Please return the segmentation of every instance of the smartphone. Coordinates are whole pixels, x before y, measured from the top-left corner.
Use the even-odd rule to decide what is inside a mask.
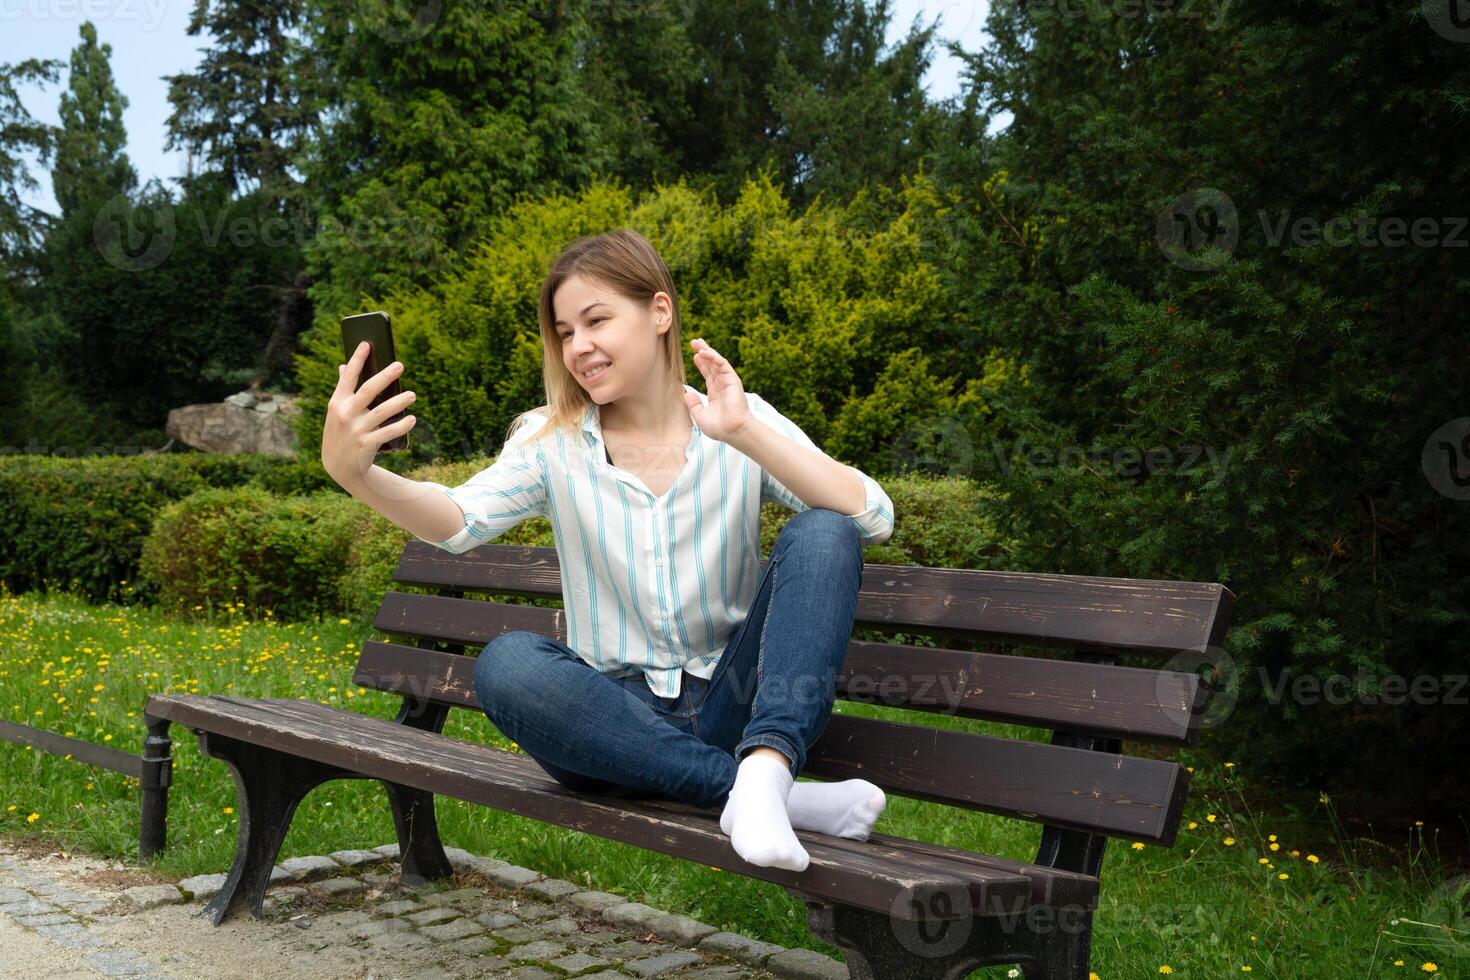
[[[346,316],[341,321],[341,327],[345,360],[349,360],[361,342],[366,341],[370,344],[367,360],[358,380],[357,391],[371,377],[397,360],[389,314],[382,311]],[[376,396],[369,407],[373,408],[402,392],[401,375],[396,378]],[[381,445],[380,451],[399,451],[409,449],[409,434],[405,433]],[[403,419],[407,413],[401,410],[382,425],[388,425]]]

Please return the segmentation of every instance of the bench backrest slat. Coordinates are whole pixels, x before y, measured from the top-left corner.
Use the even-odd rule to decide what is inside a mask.
[[[1181,652],[1206,652],[1221,645],[1233,595],[1220,584],[869,564],[864,569],[854,625],[935,636],[987,639],[1001,642],[1168,657]],[[408,542],[393,577],[397,582],[450,589],[524,595],[561,596],[560,562],[554,548],[489,545],[456,556],[423,542]]]
[[[1197,674],[990,653],[947,650],[899,644],[851,640],[835,693],[838,698],[1040,727],[1177,744],[1196,742],[1206,692]],[[505,632],[527,629],[566,642],[566,622],[561,610],[394,592],[387,596],[372,625],[385,632],[434,638],[462,644],[482,645]],[[424,660],[419,669],[428,672],[439,668]],[[434,686],[426,673],[425,687]]]

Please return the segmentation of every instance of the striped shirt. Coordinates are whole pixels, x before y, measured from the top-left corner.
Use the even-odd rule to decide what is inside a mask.
[[[597,404],[588,405],[579,441],[561,430],[531,444],[528,439],[549,420],[544,412],[534,413],[512,434],[493,464],[454,489],[427,480],[461,506],[466,527],[448,539],[427,542],[457,554],[493,540],[529,516],[547,516],[554,531],[567,624],[567,646],[593,668],[616,675],[641,669],[652,691],[665,699],[679,696],[683,670],[708,680],[733,631],[744,622],[754,602],[759,578],[759,518],[761,501],[776,501],[798,513],[808,507],[752,460],[724,442],[704,436],[694,423],[681,472],[664,496],[656,499],[637,476],[608,463]],[[867,492],[865,510],[851,517],[865,546],[887,541],[895,528],[892,501],[876,481],[853,466]],[[801,445],[818,448],[800,428],[759,396],[747,391],[747,402],[753,415]],[[707,396],[686,384],[684,388],[707,403]]]

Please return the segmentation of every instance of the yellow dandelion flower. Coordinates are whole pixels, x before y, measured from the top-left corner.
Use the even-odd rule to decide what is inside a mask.
[[[339,624],[346,625],[350,623],[349,619],[345,618],[339,618]]]
[[[1252,972],[1252,967],[1248,964],[1241,967],[1242,972]]]
[[[1268,846],[1271,851],[1275,852],[1280,850],[1280,845],[1277,843],[1272,843]]]
[[[1193,830],[1198,828],[1198,823],[1194,821],[1190,821],[1187,826],[1189,830]]]
[[[1290,876],[1288,873],[1279,873],[1277,877],[1280,880],[1288,880]]]
[[[1206,814],[1206,820],[1211,823],[1216,822],[1217,818],[1216,814],[1212,813]]]
[[[1168,964],[1164,964],[1159,967],[1158,972],[1162,974],[1172,974],[1174,971],[1172,967]]]
[[[1278,841],[1277,835],[1273,834],[1268,835],[1268,840],[1272,842]]]
[[[1404,965],[1404,961],[1400,959],[1399,960],[1395,960],[1393,966],[1400,967]]]
[[[12,804],[7,807],[7,812],[12,812],[16,810],[17,806]]]
[[[1319,858],[1313,854],[1309,854],[1306,859],[1310,863],[1315,864],[1319,863]]]
[[[224,807],[222,812],[225,814],[232,814],[235,812],[233,807],[229,806]]]
[[[40,818],[40,814],[36,812],[32,812],[27,818],[27,822],[33,823]]]
[[[1438,972],[1438,965],[1431,961],[1421,964],[1420,970],[1427,973],[1433,973]]]
[[[1262,857],[1258,859],[1258,864],[1264,865],[1269,863],[1269,859],[1265,858],[1266,857]]]
[[[1226,846],[1233,846],[1235,843],[1235,839],[1232,837],[1227,837],[1223,839],[1223,844]]]
[[[1324,792],[1319,791],[1319,802],[1323,804],[1328,804],[1330,801],[1330,797]]]
[[[1135,842],[1130,845],[1133,850],[1144,850],[1144,844],[1140,842]]]
[[[1232,762],[1225,762],[1224,764],[1225,768],[1234,768],[1236,763]]]
[[[1423,821],[1421,820],[1414,821],[1414,826],[1417,828],[1423,828]]]

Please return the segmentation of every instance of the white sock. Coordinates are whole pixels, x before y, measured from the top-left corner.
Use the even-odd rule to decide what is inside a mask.
[[[739,762],[736,779],[720,817],[721,830],[730,837],[733,848],[742,859],[754,865],[779,867],[795,871],[805,871],[810,857],[794,834],[786,807],[788,794],[794,782],[789,765],[784,759],[776,760],[762,753],[750,752]]]
[[[877,819],[886,807],[886,796],[881,788],[867,780],[855,778],[833,783],[811,782],[794,782],[787,797],[787,811],[792,827],[863,841],[867,839]]]

